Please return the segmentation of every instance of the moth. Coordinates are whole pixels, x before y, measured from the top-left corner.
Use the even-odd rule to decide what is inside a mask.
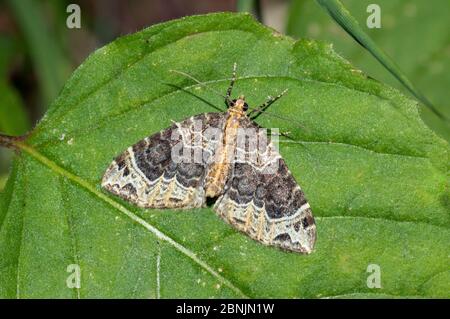
[[[243,95],[235,99],[231,98],[233,86],[236,80],[236,63],[231,81],[225,96],[226,112],[204,113],[193,116],[180,122],[175,122],[169,127],[141,140],[116,157],[105,172],[101,184],[103,188],[127,201],[144,208],[158,208],[185,209],[205,207],[211,198],[215,201],[213,209],[222,219],[238,230],[261,243],[294,252],[309,253],[313,251],[316,238],[316,227],[310,206],[303,192],[272,142],[267,140],[266,130],[256,124],[253,120],[283,95],[286,91],[275,97],[271,97],[260,107],[250,110]],[[257,138],[250,141],[241,137],[240,131],[252,132]],[[266,136],[266,143],[261,142]],[[185,74],[199,83],[195,78]]]

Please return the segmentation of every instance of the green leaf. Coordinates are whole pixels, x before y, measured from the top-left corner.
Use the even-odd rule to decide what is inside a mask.
[[[17,55],[17,51],[19,50],[18,40],[9,35],[0,35],[0,78],[6,78],[9,69],[14,56]]]
[[[449,145],[421,122],[415,102],[395,90],[368,78],[335,53],[328,44],[303,40],[297,42],[257,23],[247,14],[224,13],[189,17],[157,25],[117,40],[93,54],[75,72],[29,139],[14,144],[22,150],[15,162],[13,172],[0,202],[0,296],[9,298],[46,297],[264,297],[401,296],[410,297],[429,296],[448,297],[450,223],[447,182]],[[222,98],[170,70],[180,70],[205,81],[210,88],[225,93],[234,61],[239,66],[234,95],[245,93],[250,105],[257,106],[269,96],[288,88],[290,92],[271,107],[270,114],[257,118],[260,125],[290,132],[291,139],[281,142],[280,151],[307,195],[317,220],[318,238],[315,252],[309,255],[290,253],[262,245],[235,231],[216,216],[211,208],[183,211],[139,209],[103,191],[100,187],[101,177],[113,158],[133,143],[177,121],[198,113],[216,111],[209,103],[220,108],[223,104]],[[79,264],[81,272],[81,288],[66,288],[67,268],[71,264]],[[382,289],[367,288],[368,264],[380,265]]]
[[[40,11],[38,3],[31,0],[25,0],[19,1],[9,0],[8,3],[20,27],[26,42],[30,56],[37,74],[41,88],[43,101],[46,106],[56,97],[69,73],[70,67],[69,63],[63,54],[62,48],[58,46],[57,40],[49,30],[50,26],[46,24],[46,19],[43,12]]]
[[[261,21],[262,17],[261,8],[261,1],[259,0],[237,0],[236,7],[237,5],[237,11],[240,12],[245,12],[249,13],[254,14],[257,20]]]
[[[445,0],[435,0],[432,5],[420,0],[382,0],[375,2],[381,7],[381,28],[370,29],[366,27],[366,21],[370,14],[366,9],[374,1],[366,0],[344,0],[343,4],[352,15],[362,29],[358,31],[365,33],[397,63],[402,71],[409,79],[433,104],[436,109],[448,119],[450,115],[447,90],[450,84],[450,54],[448,49],[450,22],[446,14],[450,9],[450,3]],[[364,50],[314,1],[308,1],[294,0],[289,11],[289,16],[287,30],[288,34],[298,37],[309,37],[333,42],[335,49],[370,76],[407,92],[404,86],[397,81],[368,51]],[[448,122],[438,117],[429,109],[421,105],[422,111],[421,115],[428,125],[445,138],[450,141],[450,126]]]
[[[25,108],[18,92],[11,86],[7,83],[0,79],[0,132],[12,135],[20,135],[26,133],[30,126],[29,120],[25,110]]]
[[[0,79],[0,132],[12,135],[20,135],[26,133],[30,127],[30,122],[26,113],[25,108],[19,95],[12,86]],[[2,190],[7,179],[7,174],[11,161],[11,151],[7,149],[0,149],[0,190]]]
[[[420,101],[438,116],[443,118],[443,116],[419,90],[414,85],[400,69],[396,63],[379,47],[377,45],[360,26],[357,21],[342,4],[339,0],[317,0],[320,5],[325,8],[332,17],[336,21],[359,43],[364,47],[394,76]]]

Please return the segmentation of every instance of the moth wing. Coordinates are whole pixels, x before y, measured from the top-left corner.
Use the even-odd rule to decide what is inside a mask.
[[[246,142],[239,150],[239,142],[237,151],[238,156],[233,164],[233,168],[223,194],[215,203],[214,209],[219,216],[240,231],[245,233],[252,238],[266,245],[276,246],[286,250],[304,253],[311,253],[314,247],[316,236],[316,227],[312,212],[303,192],[274,146],[271,142],[257,152],[249,152],[250,142]],[[263,133],[259,130],[257,134],[261,137]]]
[[[102,187],[114,194],[140,207],[147,208],[190,208],[201,207],[205,202],[204,183],[208,158],[213,155],[225,122],[225,117],[223,113],[204,113],[174,124],[170,127],[142,140],[130,147],[115,159],[107,169],[102,180]],[[207,128],[215,129],[216,136],[212,138],[202,138],[202,135]]]

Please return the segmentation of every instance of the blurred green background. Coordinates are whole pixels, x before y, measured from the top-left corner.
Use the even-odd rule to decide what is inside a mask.
[[[309,38],[332,42],[336,51],[369,76],[397,88],[406,94],[411,95],[386,69],[338,25],[315,0],[134,0],[130,1],[104,0],[63,1],[59,0],[8,0],[0,2],[0,132],[12,135],[20,135],[29,131],[43,115],[72,72],[90,53],[121,35],[131,33],[156,23],[189,15],[220,11],[250,11],[264,23],[295,38]],[[378,45],[395,61],[406,76],[431,102],[441,113],[450,118],[450,104],[447,98],[450,85],[450,0],[342,0],[343,4]],[[425,107],[421,105],[421,115],[425,122],[443,138],[450,140],[450,130],[449,123],[435,115]],[[67,14],[66,9],[70,3],[77,3],[81,9],[81,29],[69,29],[66,25]],[[373,2],[381,7],[381,29],[366,28],[367,6]],[[0,190],[6,181],[12,156],[11,151],[0,149]]]

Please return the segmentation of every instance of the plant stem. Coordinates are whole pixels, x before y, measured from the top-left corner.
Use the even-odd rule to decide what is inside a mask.
[[[262,14],[261,1],[259,0],[238,0],[237,3],[237,11],[240,12],[248,12],[253,14],[258,21],[262,23]]]
[[[3,134],[0,134],[0,146],[1,146],[12,149],[18,149],[19,147],[17,144],[22,141],[26,138],[26,135],[20,136],[11,136]]]
[[[436,108],[414,85],[400,69],[398,65],[384,52],[360,26],[357,21],[344,6],[339,0],[316,0],[341,27],[373,56],[414,96],[427,107],[437,116],[448,123],[450,122],[450,118],[447,117]]]

